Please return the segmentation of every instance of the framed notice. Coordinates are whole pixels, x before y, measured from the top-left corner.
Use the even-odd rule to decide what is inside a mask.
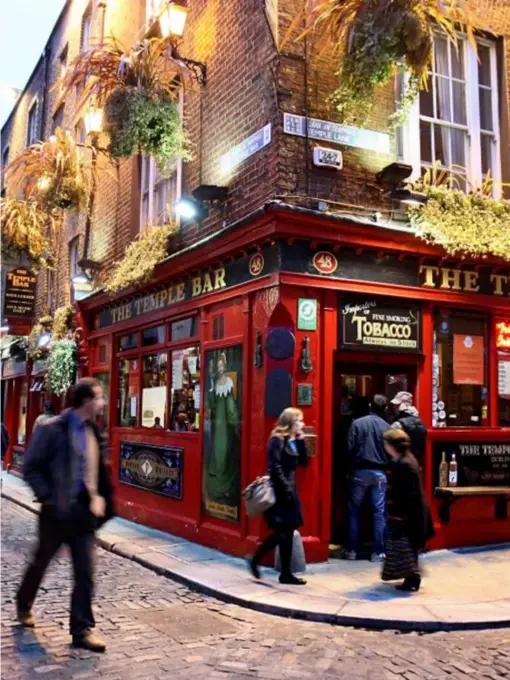
[[[422,312],[420,307],[411,303],[407,304],[387,299],[343,296],[340,303],[339,324],[339,339],[341,348],[369,351],[395,351],[407,353],[421,353],[421,326]]]
[[[470,335],[454,334],[453,339],[453,380],[454,384],[467,385],[484,385],[484,336],[478,335]]]
[[[182,499],[183,463],[183,448],[159,446],[148,444],[120,441],[119,470],[119,482],[171,498]]]

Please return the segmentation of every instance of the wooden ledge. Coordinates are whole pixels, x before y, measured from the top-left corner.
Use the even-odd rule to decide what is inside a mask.
[[[458,497],[467,496],[510,496],[510,486],[505,487],[473,486],[471,487],[436,487],[435,492],[436,496]]]

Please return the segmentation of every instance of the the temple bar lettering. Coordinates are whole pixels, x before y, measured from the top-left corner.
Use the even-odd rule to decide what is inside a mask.
[[[477,271],[427,265],[421,265],[419,271],[422,287],[475,293],[484,292],[480,278],[480,273]],[[490,292],[494,295],[501,296],[510,296],[510,276],[499,273],[491,273],[489,275]]]

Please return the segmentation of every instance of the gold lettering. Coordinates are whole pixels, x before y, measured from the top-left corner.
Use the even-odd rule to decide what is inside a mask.
[[[177,301],[176,294],[176,287],[177,286],[173,285],[169,287],[168,292],[168,302],[169,304],[173,304]]]
[[[213,291],[213,286],[211,278],[211,276],[207,271],[204,275],[202,294],[208,293],[212,291]]]
[[[131,306],[129,303],[125,305],[125,316],[126,320],[130,319],[132,316],[132,311]]]
[[[136,315],[140,315],[142,312],[142,305],[143,299],[138,299],[136,300],[135,301]]]
[[[124,321],[125,317],[125,306],[123,305],[124,306],[120,306],[117,311],[118,313],[118,321]]]
[[[157,309],[157,296],[156,294],[152,294],[149,296],[150,306],[150,311],[153,311]]]
[[[147,313],[151,311],[151,303],[150,296],[147,296],[143,298],[143,313]]]
[[[199,276],[197,277],[192,278],[192,297],[196,297],[202,293],[202,286],[201,277]]]
[[[177,284],[176,289],[177,287],[177,301],[179,302],[184,300],[186,295],[185,290],[185,284],[186,283],[182,282]]]
[[[421,265],[419,269],[419,273],[425,275],[424,281],[422,285],[424,287],[435,288],[435,282],[434,277],[439,275],[439,268],[435,266],[431,266]]]
[[[117,313],[118,315],[118,308],[111,309],[112,323],[115,324],[118,322]]]
[[[468,271],[464,271],[464,291],[473,292],[478,292],[480,288],[478,283],[479,275],[477,272]]]
[[[490,278],[491,283],[493,283],[494,287],[493,294],[496,295],[500,295],[500,296],[504,295],[503,284],[508,284],[508,277],[504,275],[496,274],[492,274]]]
[[[441,268],[441,275],[442,275],[440,288],[443,289],[462,290],[460,282],[461,277],[461,273],[462,273],[460,269]]]
[[[165,289],[159,292],[159,307],[162,308],[166,305],[168,297],[168,290]]]
[[[217,290],[226,287],[225,277],[226,275],[226,271],[224,267],[221,268],[214,271],[215,278],[214,285],[214,290]]]

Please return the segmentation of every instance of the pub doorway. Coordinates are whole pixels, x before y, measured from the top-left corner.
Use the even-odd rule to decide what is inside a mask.
[[[354,419],[368,414],[371,399],[376,394],[384,394],[389,401],[400,391],[408,391],[415,395],[417,386],[418,358],[390,353],[380,353],[375,360],[374,354],[347,352],[336,352],[334,366],[333,431],[332,474],[331,535],[330,557],[339,557],[347,542],[347,500],[348,486],[347,437],[350,426]],[[370,509],[367,504],[361,511],[359,557],[369,556],[372,537],[372,522]]]

